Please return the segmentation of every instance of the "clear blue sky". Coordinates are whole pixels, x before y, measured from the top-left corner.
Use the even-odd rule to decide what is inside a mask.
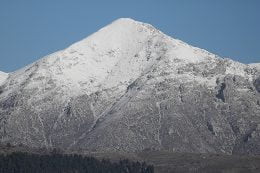
[[[43,56],[64,48],[77,41],[80,40],[116,19],[122,17],[129,17],[141,21],[149,23],[171,36],[182,40],[192,45],[206,49],[223,57],[228,57],[243,63],[260,62],[260,0],[91,0],[0,0],[0,70],[8,72],[13,71],[38,59]]]

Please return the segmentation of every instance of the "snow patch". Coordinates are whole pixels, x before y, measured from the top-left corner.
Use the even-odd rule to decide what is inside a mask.
[[[247,65],[251,66],[250,67],[259,69],[260,71],[260,63],[252,63]]]
[[[0,85],[2,85],[8,77],[8,74],[0,71]]]

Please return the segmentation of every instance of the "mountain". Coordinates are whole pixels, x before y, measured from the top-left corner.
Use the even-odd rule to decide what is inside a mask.
[[[202,49],[197,48],[163,34],[151,25],[124,18],[117,20],[86,38],[65,49],[47,56],[17,71],[10,73],[7,79],[0,86],[0,135],[1,143],[21,144],[33,147],[44,147],[48,148],[57,147],[67,150],[119,151],[166,150],[179,152],[260,154],[260,69],[254,65],[248,65],[219,57]]]

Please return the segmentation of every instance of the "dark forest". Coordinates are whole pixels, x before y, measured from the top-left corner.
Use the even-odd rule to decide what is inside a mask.
[[[148,165],[144,162],[143,163],[126,160],[121,160],[117,162],[112,162],[107,159],[99,160],[93,157],[87,157],[79,155],[71,155],[57,154],[55,153],[43,155],[41,154],[32,154],[20,152],[17,152],[9,154],[0,154],[0,173],[154,173],[154,166]]]

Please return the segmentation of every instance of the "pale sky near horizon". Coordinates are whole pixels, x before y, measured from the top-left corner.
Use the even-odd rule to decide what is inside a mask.
[[[127,17],[151,24],[168,35],[186,42],[191,45],[205,49],[222,57],[227,57],[245,63],[249,63],[260,62],[260,0],[156,0],[63,0],[0,0],[0,71],[10,72],[18,69],[46,55],[67,47],[71,44],[82,39],[118,18]]]

